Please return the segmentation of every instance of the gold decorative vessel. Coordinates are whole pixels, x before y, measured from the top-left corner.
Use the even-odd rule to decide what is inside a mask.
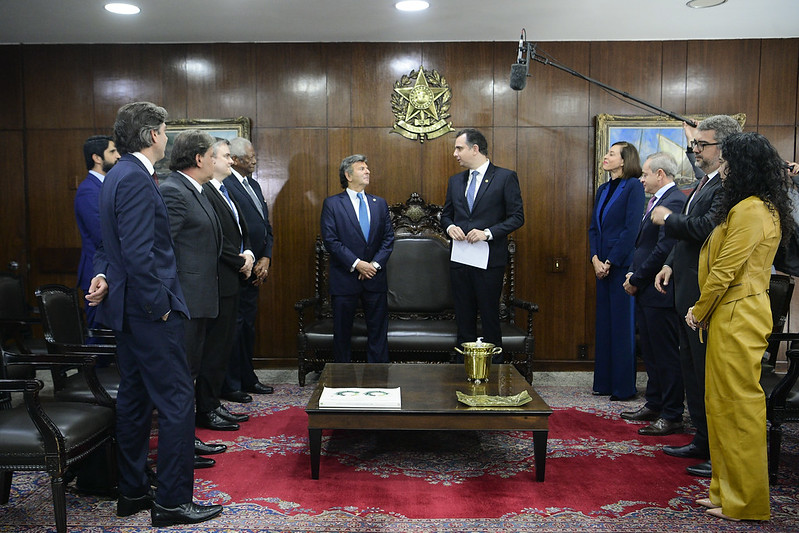
[[[463,355],[467,376],[467,380],[476,384],[487,382],[489,377],[492,359],[493,356],[502,352],[502,348],[490,343],[483,342],[482,338],[478,338],[476,342],[466,342],[461,344],[463,350],[454,346],[454,350]]]

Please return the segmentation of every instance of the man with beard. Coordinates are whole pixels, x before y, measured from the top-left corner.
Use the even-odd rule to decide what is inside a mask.
[[[81,256],[78,268],[78,285],[83,292],[87,293],[94,273],[93,262],[95,252],[102,239],[100,226],[99,203],[100,190],[106,174],[114,165],[120,157],[112,138],[106,135],[96,135],[88,138],[84,143],[83,151],[88,174],[78,187],[74,202],[75,215],[82,242]],[[87,326],[92,329],[100,326],[96,320],[96,306],[85,306]]]
[[[717,223],[715,218],[721,199],[721,180],[718,176],[718,169],[721,163],[721,144],[727,136],[742,131],[736,119],[726,115],[716,115],[703,120],[692,133],[693,139],[691,146],[696,158],[696,164],[705,174],[691,194],[680,214],[661,206],[655,207],[651,214],[652,222],[657,225],[665,225],[666,237],[677,238],[677,242],[655,280],[655,287],[662,293],[666,292],[665,286],[674,281],[675,307],[679,316],[684,317],[688,309],[699,299],[698,268],[699,253],[702,245]],[[687,467],[688,474],[711,477],[712,472],[709,457],[707,422],[704,402],[706,345],[699,341],[698,331],[691,330],[684,321],[680,321],[680,361],[688,409],[696,432],[691,443],[681,446],[664,446],[664,453],[678,457],[702,459],[706,462]]]

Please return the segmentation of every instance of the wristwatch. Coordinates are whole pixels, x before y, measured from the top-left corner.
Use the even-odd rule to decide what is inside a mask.
[[[668,218],[669,217],[671,213],[667,213],[664,217],[663,219],[664,223],[665,223]]]
[[[486,237],[486,240],[490,240],[491,238],[491,234],[489,230],[485,228],[484,233]]]

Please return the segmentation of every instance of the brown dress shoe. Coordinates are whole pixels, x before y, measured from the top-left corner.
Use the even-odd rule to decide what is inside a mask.
[[[675,432],[682,431],[683,427],[682,421],[669,421],[663,418],[659,418],[648,426],[639,429],[638,432],[640,435],[653,436],[663,436],[675,433]]]

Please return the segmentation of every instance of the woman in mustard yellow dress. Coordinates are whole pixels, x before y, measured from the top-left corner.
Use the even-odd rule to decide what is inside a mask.
[[[770,519],[765,396],[759,383],[761,368],[760,362],[767,345],[766,339],[773,327],[768,290],[773,260],[781,241],[786,243],[794,227],[788,191],[791,183],[783,160],[765,137],[757,133],[747,132],[729,136],[722,142],[720,174],[723,186],[723,202],[718,214],[719,224],[707,239],[700,253],[699,270],[700,298],[685,316],[688,325],[706,330],[707,353],[705,399],[712,469],[709,497],[697,501],[710,515],[731,520],[766,520]]]

